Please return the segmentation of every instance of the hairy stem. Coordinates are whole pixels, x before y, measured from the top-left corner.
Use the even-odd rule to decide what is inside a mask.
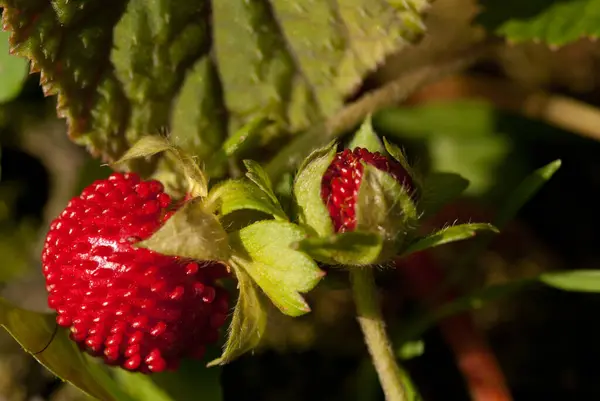
[[[364,335],[365,341],[377,373],[387,401],[406,401],[407,393],[402,381],[402,373],[398,364],[387,335],[380,308],[372,270],[354,267],[350,273],[354,297],[360,326]]]
[[[275,182],[283,174],[296,167],[312,150],[325,145],[330,141],[338,137],[359,124],[369,115],[385,107],[396,105],[421,87],[447,75],[457,72],[469,66],[486,54],[490,49],[489,44],[482,44],[474,47],[465,52],[442,58],[436,62],[415,69],[386,84],[382,87],[366,94],[354,102],[349,104],[328,120],[316,125],[294,139],[277,154],[266,166],[266,171]]]

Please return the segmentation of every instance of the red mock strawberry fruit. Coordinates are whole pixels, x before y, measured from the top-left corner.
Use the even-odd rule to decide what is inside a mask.
[[[378,152],[373,153],[363,148],[355,148],[354,150],[346,149],[336,154],[334,159],[327,169],[321,181],[321,196],[327,207],[336,232],[353,231],[356,227],[356,213],[355,208],[359,189],[363,174],[363,166],[361,162],[366,163],[390,174],[410,193],[414,194],[415,186],[413,180],[409,174],[400,163],[385,156]]]
[[[137,175],[114,173],[107,179],[97,181],[85,189],[81,195],[71,200],[67,207],[51,225],[42,255],[43,269],[49,294],[48,305],[57,312],[57,324],[71,330],[70,336],[82,349],[95,356],[100,356],[107,364],[120,366],[128,370],[148,373],[175,369],[183,357],[201,357],[207,344],[215,342],[228,313],[228,294],[215,282],[227,274],[225,267],[215,262],[199,262],[163,255],[147,249],[134,247],[133,244],[150,236],[162,225],[172,204],[159,181],[141,181]]]

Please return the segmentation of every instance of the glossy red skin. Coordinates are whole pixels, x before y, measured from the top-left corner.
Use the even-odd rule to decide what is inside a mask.
[[[51,224],[42,255],[43,269],[49,294],[48,305],[57,312],[57,324],[71,330],[71,338],[84,350],[92,355],[101,357],[107,364],[120,366],[128,370],[148,373],[176,369],[182,357],[202,357],[206,345],[218,340],[218,330],[226,320],[228,309],[228,295],[215,281],[227,275],[226,267],[215,262],[197,262],[164,255],[146,249],[133,247],[135,243],[152,235],[164,222],[172,202],[159,181],[141,181],[137,175],[115,173],[105,180],[96,181],[70,202],[60,216]]]

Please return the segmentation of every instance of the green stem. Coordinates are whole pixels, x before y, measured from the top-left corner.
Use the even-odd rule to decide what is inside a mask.
[[[387,335],[379,304],[377,291],[371,268],[354,267],[350,273],[354,297],[358,315],[358,321],[363,332],[364,338],[387,401],[407,401],[407,392],[403,385],[401,371]]]

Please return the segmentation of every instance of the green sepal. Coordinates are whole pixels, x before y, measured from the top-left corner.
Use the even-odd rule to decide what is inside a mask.
[[[230,253],[227,234],[214,214],[207,210],[206,206],[198,199],[187,203],[177,211],[149,238],[135,244],[136,247],[147,248],[163,254],[199,260],[226,261]]]
[[[274,192],[272,183],[269,177],[265,171],[260,164],[252,160],[244,160],[243,162],[247,170],[246,177],[251,181],[258,187],[266,194],[268,195],[273,203],[274,204],[278,205],[279,201]]]
[[[272,220],[265,220],[250,225],[230,234],[230,241],[232,249],[230,264],[242,268],[264,292],[279,309],[282,313],[292,316],[299,316],[309,312],[310,308],[301,294],[312,290],[325,274],[319,269],[315,261],[303,252],[292,249],[292,245],[305,238],[306,234],[304,230],[292,223]]]
[[[227,364],[241,355],[254,349],[260,342],[263,336],[267,326],[267,309],[264,300],[264,296],[251,277],[245,272],[244,268],[234,262],[230,264],[237,278],[238,286],[238,298],[231,323],[228,330],[228,337],[223,349],[222,355],[218,358],[208,363],[208,367]]]
[[[383,142],[386,150],[389,155],[394,159],[399,162],[409,175],[412,179],[414,184],[416,186],[415,190],[420,191],[423,186],[423,180],[412,167],[403,151],[399,147],[393,143],[388,141],[387,138],[383,137]]]
[[[372,124],[372,118],[370,114],[363,122],[358,130],[357,130],[348,144],[347,148],[352,150],[358,147],[366,149],[371,152],[378,152],[383,154],[385,150],[384,146],[381,140],[374,130]]]
[[[277,219],[284,220],[288,219],[276,198],[274,203],[273,198],[254,183],[244,177],[244,179],[228,180],[221,183],[212,188],[207,199],[207,205],[220,216],[225,216],[233,212],[243,210],[254,210],[271,215]]]
[[[378,234],[383,239],[384,243],[380,257],[380,261],[384,261],[394,256],[398,251],[408,235],[416,228],[418,214],[416,205],[410,194],[404,186],[397,182],[395,178],[388,173],[380,170],[373,166],[363,163],[363,178],[358,193],[356,205],[356,230]]]
[[[358,231],[340,233],[326,237],[311,237],[303,239],[294,245],[294,248],[304,252],[320,262],[332,265],[369,265],[375,263],[379,260],[383,247],[383,239],[378,234]]]
[[[153,135],[149,135],[143,137],[139,140],[118,160],[112,164],[113,167],[120,166],[128,163],[135,159],[142,158],[146,158],[164,152],[171,158],[186,180],[187,187],[186,192],[195,197],[206,197],[208,190],[208,180],[205,175],[192,156],[189,155],[180,148],[174,145],[167,139],[161,136]]]
[[[320,149],[316,150],[308,156],[301,166],[294,182],[294,195],[298,209],[297,211],[300,224],[306,227],[319,236],[325,237],[334,234],[334,228],[326,206],[321,197],[321,189],[322,179],[327,169],[334,159],[337,148],[336,143],[332,142],[327,146]]]

